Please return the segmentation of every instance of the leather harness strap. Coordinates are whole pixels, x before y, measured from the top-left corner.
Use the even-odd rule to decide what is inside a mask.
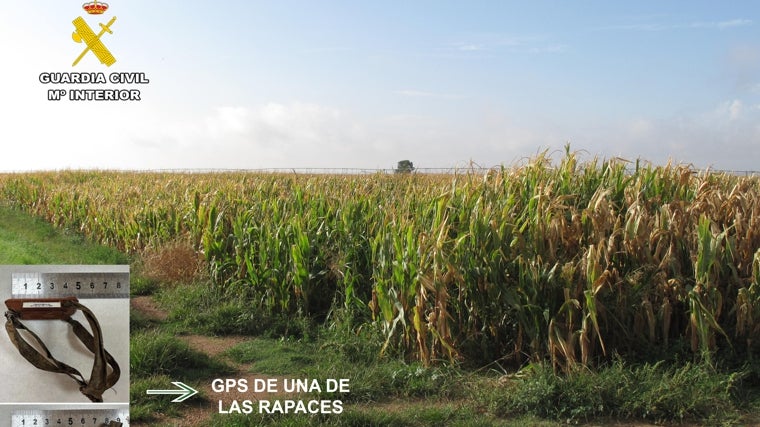
[[[74,297],[55,299],[15,299],[5,300],[9,310],[5,313],[7,320],[5,327],[11,341],[22,356],[38,369],[67,375],[79,383],[80,391],[93,402],[102,402],[102,394],[119,380],[120,369],[114,358],[104,349],[101,328],[92,311],[83,305]],[[85,379],[78,370],[54,358],[39,336],[25,326],[21,321],[23,319],[44,319],[48,320],[59,319],[68,323],[77,337],[94,355],[94,362],[89,381]],[[78,310],[82,311],[93,333],[90,333],[80,322],[70,317]],[[43,352],[39,351],[22,337],[18,330],[25,330]],[[107,372],[110,365],[111,373]]]

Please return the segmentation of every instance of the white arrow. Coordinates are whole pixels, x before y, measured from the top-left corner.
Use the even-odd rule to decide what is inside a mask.
[[[179,403],[184,401],[199,392],[198,391],[187,385],[181,382],[173,382],[171,383],[180,388],[182,390],[147,390],[147,394],[151,395],[158,394],[180,394],[180,396],[171,401],[174,403]]]

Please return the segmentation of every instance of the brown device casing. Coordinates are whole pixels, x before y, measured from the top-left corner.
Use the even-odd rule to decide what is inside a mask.
[[[9,310],[17,314],[20,320],[64,320],[70,318],[78,309],[71,304],[67,304],[67,302],[78,302],[78,298],[73,297],[49,298],[31,298],[9,299],[4,302]]]

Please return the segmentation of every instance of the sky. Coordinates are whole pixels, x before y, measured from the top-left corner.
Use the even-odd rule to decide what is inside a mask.
[[[246,1],[110,0],[107,13],[94,17],[82,11],[82,0],[40,0],[33,2],[0,0],[0,171],[87,169],[394,168],[399,160],[409,159],[419,168],[513,165],[546,150],[558,159],[568,143],[586,159],[619,157],[662,164],[669,161],[722,170],[760,170],[760,2],[750,1],[455,1]],[[95,32],[115,16],[116,20],[100,40],[117,60],[110,68],[89,51],[75,67],[71,64],[87,46],[72,40],[73,19],[81,15]],[[39,79],[42,73],[145,73],[148,84],[43,84]],[[140,101],[48,101],[48,91],[55,90],[139,90]]]

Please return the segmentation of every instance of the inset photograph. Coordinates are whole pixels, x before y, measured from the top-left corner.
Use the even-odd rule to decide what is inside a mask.
[[[15,384],[19,387],[5,387],[0,390],[0,403],[103,403],[129,403],[129,299],[121,296],[128,295],[129,266],[1,266],[0,271],[0,286],[5,318],[5,335],[0,337],[0,375],[7,384]]]

